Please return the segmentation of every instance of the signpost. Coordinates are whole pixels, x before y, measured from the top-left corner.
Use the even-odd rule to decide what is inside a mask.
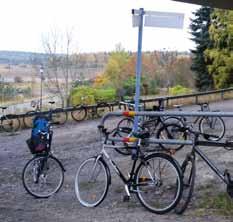
[[[143,26],[155,27],[160,28],[169,28],[182,29],[183,27],[184,18],[184,14],[180,13],[162,12],[150,11],[146,11],[142,8],[138,9],[140,10],[133,9],[132,11],[133,19],[133,27],[138,27],[138,49],[137,53],[136,74],[136,80],[135,99],[134,97],[135,103],[135,111],[137,112],[139,111],[140,89],[141,76],[142,58],[142,40]],[[138,116],[134,116],[134,122],[133,131],[137,133],[138,125]],[[133,148],[132,151],[132,158],[134,157],[136,152]]]

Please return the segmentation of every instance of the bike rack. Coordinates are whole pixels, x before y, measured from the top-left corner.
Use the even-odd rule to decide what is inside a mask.
[[[101,120],[99,127],[104,127],[104,124],[106,120],[110,117],[118,117],[120,116],[125,117],[146,116],[152,117],[167,116],[174,116],[178,117],[183,116],[195,117],[193,116],[210,117],[233,117],[233,112],[193,112],[173,111],[161,111],[145,112],[147,111],[139,112],[130,111],[128,112],[111,112],[104,115]],[[183,145],[193,145],[193,141],[191,140],[181,140],[165,139],[167,140],[155,139],[150,138],[145,140],[150,144],[169,144],[174,145],[178,144]],[[136,142],[137,138],[133,137],[129,137],[128,140],[130,141],[125,141],[128,139],[126,138],[119,138],[109,137],[108,139],[112,141],[120,142]]]

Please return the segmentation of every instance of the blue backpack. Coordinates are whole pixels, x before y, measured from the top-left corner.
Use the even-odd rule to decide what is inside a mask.
[[[52,136],[50,132],[49,121],[47,117],[43,116],[36,116],[34,120],[33,121],[33,125],[31,134],[31,138],[26,141],[32,154],[41,153],[45,151],[50,145],[51,140],[51,136]]]
[[[43,116],[38,116],[33,120],[32,135],[33,136],[37,136],[41,133],[39,132],[48,133],[49,131],[49,122],[47,117]]]

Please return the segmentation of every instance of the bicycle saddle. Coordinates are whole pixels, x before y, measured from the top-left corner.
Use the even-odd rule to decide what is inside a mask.
[[[3,111],[4,110],[8,108],[7,107],[0,107]]]
[[[55,101],[49,101],[50,104],[55,104]]]

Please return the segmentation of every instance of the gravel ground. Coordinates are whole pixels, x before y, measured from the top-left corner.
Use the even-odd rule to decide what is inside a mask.
[[[26,193],[22,185],[21,174],[24,166],[28,160],[32,157],[27,148],[25,141],[30,135],[30,130],[24,130],[14,135],[2,133],[0,135],[0,221],[7,222],[42,222],[46,221],[67,222],[98,222],[102,221],[111,222],[119,222],[128,221],[137,222],[141,221],[146,222],[152,221],[161,222],[173,221],[184,222],[198,222],[202,221],[221,222],[233,221],[233,218],[225,217],[218,215],[211,209],[206,210],[199,209],[199,203],[206,186],[212,185],[210,195],[215,195],[226,188],[221,182],[209,169],[202,160],[197,159],[197,177],[196,181],[195,194],[191,205],[184,215],[179,216],[172,212],[165,215],[157,215],[149,212],[141,206],[137,199],[134,195],[129,202],[123,202],[124,190],[122,184],[114,172],[112,170],[112,182],[107,197],[98,207],[91,209],[82,207],[77,200],[74,191],[74,179],[77,168],[83,160],[99,152],[101,148],[100,143],[100,138],[97,130],[98,120],[91,120],[80,123],[70,123],[60,127],[54,127],[53,147],[55,154],[65,166],[65,180],[62,189],[55,195],[47,199],[36,199]],[[233,169],[233,158],[231,158],[231,151],[226,151],[221,148],[203,148],[208,155],[222,169],[226,168]],[[232,100],[211,104],[211,109],[219,109],[223,111],[233,111]],[[112,150],[111,154],[125,171],[130,163],[130,158],[121,156]],[[232,131],[233,125],[233,121],[229,118],[225,120],[227,128],[227,137]],[[187,152],[188,147],[177,153],[177,159],[182,160]],[[197,110],[198,106],[191,106],[184,109],[191,110]],[[117,120],[111,120],[107,124],[112,127]],[[197,213],[202,210],[202,214]]]

